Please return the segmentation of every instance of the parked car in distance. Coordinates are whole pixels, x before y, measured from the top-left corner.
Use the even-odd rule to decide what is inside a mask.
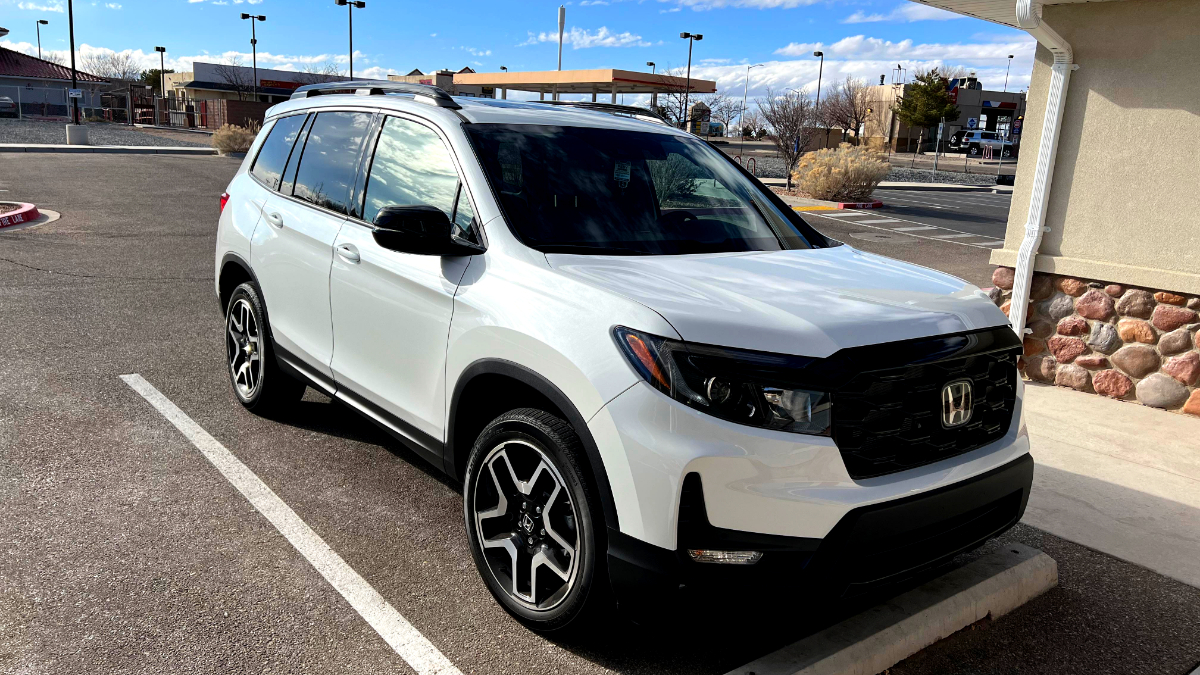
[[[361,413],[463,486],[465,536],[478,571],[494,598],[517,619],[539,631],[561,630],[611,607],[642,614],[670,605],[683,586],[740,608],[773,602],[787,588],[840,599],[902,580],[975,547],[1018,522],[1025,508],[1033,473],[1017,366],[1022,344],[986,293],[953,276],[853,249],[823,235],[724,153],[636,108],[451,97],[434,86],[360,82],[308,85],[268,111],[263,129],[222,197],[215,256],[215,291],[225,318],[226,370],[238,402],[255,413],[288,415],[309,385]]]
[[[969,156],[982,156],[984,148],[991,148],[995,156],[1000,156],[1007,158],[1016,156],[1018,146],[1003,137],[998,133],[993,131],[973,130],[963,130],[955,133],[951,138],[949,148],[956,150],[965,150]]]
[[[19,113],[17,105],[10,97],[0,96],[0,117],[10,117],[14,118],[19,117]]]

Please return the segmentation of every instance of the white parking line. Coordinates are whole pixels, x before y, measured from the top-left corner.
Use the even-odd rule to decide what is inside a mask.
[[[974,237],[976,238],[980,235],[971,233],[956,233],[958,234],[936,235],[930,235],[934,238],[939,239],[971,238]]]
[[[922,226],[920,227],[913,227],[897,228],[893,228],[893,231],[907,232],[920,231],[936,230],[943,229],[938,227],[930,226]]]
[[[860,216],[875,215],[867,211],[847,210],[840,210],[837,211],[804,212],[829,217],[836,218],[852,216]]]
[[[874,220],[859,220],[853,221],[857,224],[875,224],[894,223],[898,223],[902,221],[894,219],[876,219]]]
[[[383,638],[405,662],[420,674],[462,675],[455,666],[335,552],[281,499],[246,466],[166,397],[137,373],[119,377],[138,393],[181,432],[259,512],[263,514],[276,528]]]

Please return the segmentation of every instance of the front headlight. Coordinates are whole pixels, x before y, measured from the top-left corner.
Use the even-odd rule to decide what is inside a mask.
[[[831,429],[831,401],[829,393],[803,387],[803,367],[814,360],[803,357],[773,354],[686,343],[647,334],[619,326],[614,329],[614,336],[620,348],[635,369],[648,383],[679,402],[722,419],[752,426],[803,434],[829,436]]]

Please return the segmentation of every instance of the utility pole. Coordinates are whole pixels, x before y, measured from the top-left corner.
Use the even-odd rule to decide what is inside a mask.
[[[40,25],[48,25],[49,22],[46,20],[37,20],[35,25],[37,30],[38,56],[39,59],[42,59],[42,52],[40,38]]]
[[[565,25],[565,5],[560,5],[558,12],[558,57],[557,70],[562,71],[562,55]],[[552,100],[559,101],[558,84],[556,83],[553,88]]]
[[[73,28],[73,0],[68,0],[69,32],[71,56],[72,90],[77,89],[77,75],[75,53],[75,44]],[[79,116],[78,98],[72,97],[72,114],[73,124],[79,125],[80,121]]]
[[[692,57],[692,49],[694,41],[699,41],[703,39],[703,34],[694,34],[686,32],[680,32],[680,38],[689,40],[689,49],[685,90],[683,101],[683,106],[680,116],[684,123],[684,129],[688,130],[688,116],[687,107],[690,91],[690,69]]]
[[[742,127],[740,137],[741,135],[741,140],[739,150],[739,155],[744,154],[744,135],[745,131],[744,116],[747,107],[748,87],[748,79],[750,68],[759,67],[765,64],[747,65],[744,93],[742,110],[739,116],[739,125]]]
[[[353,78],[353,9],[357,8],[361,9],[365,8],[366,4],[364,0],[335,0],[336,6],[347,6],[349,18],[349,76],[352,81]]]
[[[252,30],[252,58],[253,80],[253,101],[258,102],[257,85],[258,83],[256,61],[256,43],[257,45],[255,25],[258,21],[266,21],[266,15],[251,15],[247,13],[241,13],[241,20],[251,20]]]

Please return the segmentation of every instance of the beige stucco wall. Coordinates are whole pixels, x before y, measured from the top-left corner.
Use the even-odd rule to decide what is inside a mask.
[[[1128,0],[1124,1],[1044,6],[1043,20],[1072,44],[1078,69],[1071,75],[1046,221],[1049,228],[1034,266],[1036,270],[1187,293],[1200,293],[1200,75],[1200,3],[1193,0]],[[1004,249],[992,253],[993,264],[1013,266],[1024,231],[1050,75],[1051,54],[1039,45],[1029,95],[1022,159],[1017,175]]]

